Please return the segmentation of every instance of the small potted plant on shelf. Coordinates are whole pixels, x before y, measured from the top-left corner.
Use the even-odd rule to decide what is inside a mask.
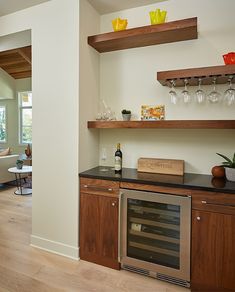
[[[219,153],[215,153],[220,156],[226,161],[222,162],[222,166],[225,167],[225,172],[227,180],[231,181],[235,181],[235,152],[234,154],[232,159],[231,159],[224,155]]]
[[[123,109],[121,113],[122,113],[123,120],[125,121],[129,121],[131,118],[131,111],[129,110]]]

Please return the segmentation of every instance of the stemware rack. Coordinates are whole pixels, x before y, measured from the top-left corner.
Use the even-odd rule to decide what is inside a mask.
[[[198,79],[202,77],[202,85],[208,85],[212,84],[215,77],[216,77],[216,84],[226,84],[231,76],[235,76],[235,64],[231,65],[226,65],[206,67],[196,68],[185,69],[166,71],[162,71],[157,73],[157,79],[163,86],[167,86],[171,87],[171,80],[174,80],[175,86],[178,87],[184,87],[184,80],[187,79],[188,85],[193,86],[198,86]]]

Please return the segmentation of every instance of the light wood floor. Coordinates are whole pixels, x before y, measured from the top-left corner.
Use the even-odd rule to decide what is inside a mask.
[[[126,271],[117,271],[83,261],[75,261],[30,247],[31,221],[31,196],[18,196],[14,195],[14,188],[4,190],[0,190],[0,292],[51,292],[55,291],[100,292],[188,292],[190,290],[169,284]]]

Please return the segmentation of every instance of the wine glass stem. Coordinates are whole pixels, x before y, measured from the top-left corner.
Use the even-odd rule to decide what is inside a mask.
[[[199,85],[198,83],[199,88],[197,89],[201,90],[201,78],[199,78]]]

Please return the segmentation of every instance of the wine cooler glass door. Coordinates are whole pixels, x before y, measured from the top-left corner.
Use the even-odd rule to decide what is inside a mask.
[[[191,198],[182,196],[127,190],[121,190],[122,194],[122,199],[121,203],[122,207],[122,243],[121,262],[125,264],[130,265],[148,270],[152,272],[160,273],[189,281],[190,279],[190,238]]]

